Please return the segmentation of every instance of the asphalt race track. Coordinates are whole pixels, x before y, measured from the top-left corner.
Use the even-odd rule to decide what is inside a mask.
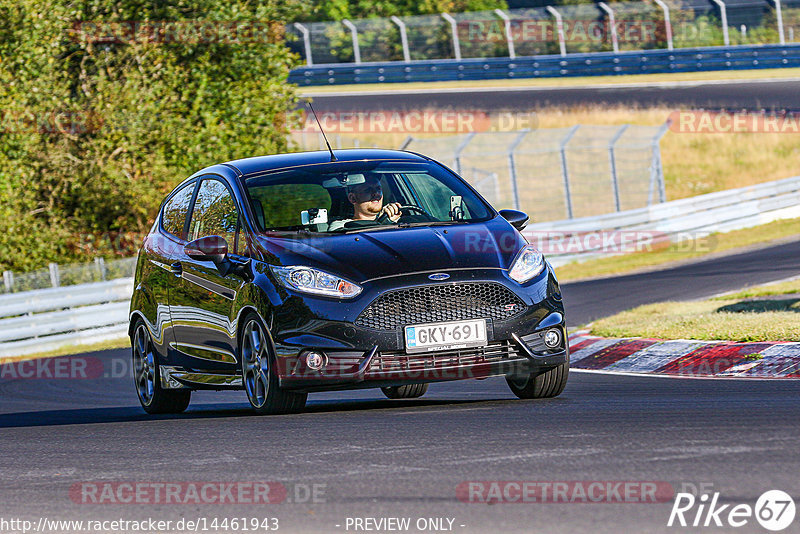
[[[800,275],[800,240],[734,254],[727,254],[708,260],[690,263],[672,268],[611,278],[564,284],[562,288],[569,326],[575,326],[643,304],[671,300],[686,300],[699,299],[748,286],[756,285]]]
[[[677,109],[688,108],[727,109],[732,111],[749,110],[797,110],[799,104],[797,96],[800,91],[800,80],[751,80],[753,81],[685,82],[577,87],[547,87],[480,89],[436,89],[404,90],[400,87],[377,92],[329,93],[315,93],[313,88],[307,88],[304,92],[312,97],[317,112],[341,111],[346,112],[393,111],[449,108],[487,111],[528,111],[551,106],[568,107],[586,105],[650,107],[661,106]]]
[[[103,519],[277,517],[283,532],[346,532],[347,518],[385,517],[452,518],[452,532],[696,532],[691,528],[666,527],[673,499],[658,503],[465,503],[457,498],[456,487],[468,481],[648,481],[669,483],[675,492],[702,486],[720,493],[719,504],[754,504],[763,491],[779,488],[800,499],[799,455],[800,381],[677,379],[574,373],[561,397],[544,401],[516,401],[501,378],[434,384],[421,400],[391,402],[372,390],[311,395],[306,414],[262,418],[251,415],[243,392],[196,394],[188,412],[180,416],[148,417],[140,410],[129,375],[113,371],[110,376],[84,379],[5,379],[0,382],[0,482],[3,488],[2,518]],[[641,302],[703,295],[796,274],[800,241],[658,272],[566,285],[564,291],[571,324]],[[166,504],[84,504],[69,490],[75,483],[88,482],[214,482],[275,481],[289,489],[287,502],[272,505]],[[118,350],[81,356],[101,362],[107,373],[128,364],[128,351]],[[754,519],[737,532],[765,532]],[[318,484],[317,502],[307,503],[306,488]],[[787,532],[798,532],[798,519]]]

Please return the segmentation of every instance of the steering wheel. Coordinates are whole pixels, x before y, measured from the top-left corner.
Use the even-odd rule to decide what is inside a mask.
[[[406,217],[412,215],[409,213],[405,214],[401,213],[405,210],[406,211],[414,211],[430,220],[434,220],[434,218],[424,209],[418,206],[414,205],[403,205],[399,207],[401,214],[401,218]]]
[[[397,222],[404,220],[403,222],[425,222],[433,221],[437,220],[424,209],[415,205],[401,205],[399,208],[401,215]],[[383,213],[377,220],[378,223],[383,224],[390,224],[391,221],[386,213]],[[411,214],[410,211],[417,212],[417,215]],[[402,212],[406,210],[406,214]],[[414,220],[407,220],[410,218]]]

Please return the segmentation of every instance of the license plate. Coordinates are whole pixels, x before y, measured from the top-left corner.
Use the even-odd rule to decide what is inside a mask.
[[[406,353],[412,353],[436,351],[485,346],[487,342],[486,322],[484,319],[414,325],[405,327],[405,333]]]

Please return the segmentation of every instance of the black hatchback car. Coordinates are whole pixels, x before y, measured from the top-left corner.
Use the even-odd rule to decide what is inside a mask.
[[[206,167],[183,182],[167,197],[139,253],[130,316],[135,383],[142,406],[149,413],[181,412],[188,406],[193,389],[243,389],[257,413],[292,413],[303,409],[308,392],[380,387],[388,398],[411,398],[423,395],[429,382],[505,375],[512,392],[521,398],[553,397],[563,392],[569,366],[564,311],[559,285],[548,262],[520,233],[529,218],[520,211],[493,209],[468,183],[443,165],[421,155],[402,151],[357,149],[264,156]]]

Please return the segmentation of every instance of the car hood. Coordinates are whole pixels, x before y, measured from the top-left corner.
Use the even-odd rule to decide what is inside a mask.
[[[334,235],[296,234],[289,237],[285,234],[266,234],[259,236],[259,243],[266,255],[268,262],[280,265],[304,265],[342,276],[357,283],[376,278],[420,272],[470,268],[496,268],[507,269],[525,242],[519,233],[504,219],[498,217],[487,222],[445,226],[398,228]]]

